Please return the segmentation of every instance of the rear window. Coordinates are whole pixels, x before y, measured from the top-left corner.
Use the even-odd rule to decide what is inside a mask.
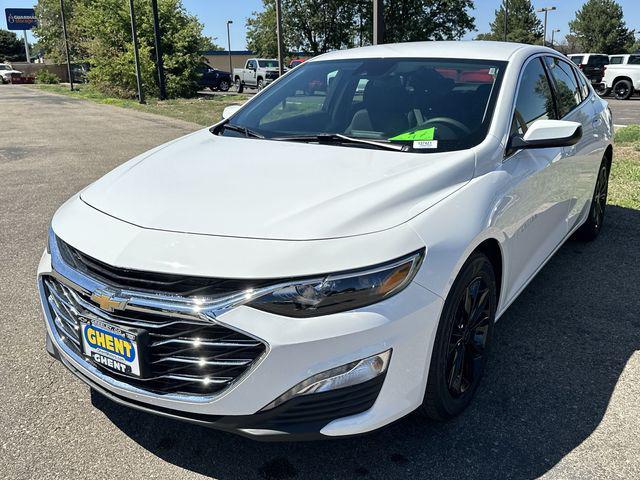
[[[590,66],[598,66],[605,65],[609,64],[609,59],[607,56],[603,55],[592,55],[589,57],[588,64]]]
[[[581,64],[583,61],[584,57],[582,56],[570,56],[569,58],[577,65]]]
[[[615,57],[611,57],[609,61],[610,64],[622,64],[623,62],[623,57],[619,56]]]

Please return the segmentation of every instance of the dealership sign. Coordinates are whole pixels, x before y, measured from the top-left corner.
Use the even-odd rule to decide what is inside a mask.
[[[37,18],[34,9],[24,8],[7,8],[5,11],[8,30],[30,30],[37,26]]]

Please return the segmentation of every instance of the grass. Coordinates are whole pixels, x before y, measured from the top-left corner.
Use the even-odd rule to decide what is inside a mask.
[[[221,119],[223,109],[227,106],[235,104],[241,104],[247,101],[248,97],[244,95],[209,96],[186,99],[176,99],[161,101],[154,98],[148,98],[146,104],[139,104],[136,100],[119,99],[106,96],[93,89],[88,85],[76,85],[77,90],[70,91],[68,86],[37,84],[29,86],[47,92],[66,95],[71,97],[93,101],[97,103],[107,104],[165,116],[205,126],[212,125]]]
[[[220,119],[224,108],[229,105],[244,103],[248,97],[244,95],[210,96],[205,98],[181,99],[162,101],[155,99],[148,99],[147,104],[141,105],[134,100],[126,100],[107,97],[97,92],[86,85],[80,85],[77,91],[71,92],[67,87],[60,85],[35,85],[31,87],[49,92],[62,94],[106,104],[114,105],[183,120],[205,126],[211,125]],[[615,131],[614,160],[610,179],[609,204],[640,210],[640,125],[631,125]],[[299,108],[291,108],[297,113]]]
[[[628,142],[616,141],[614,145],[614,159],[610,179],[608,203],[628,208],[636,209],[640,210],[640,142]],[[640,126],[637,126],[639,133],[640,131]]]

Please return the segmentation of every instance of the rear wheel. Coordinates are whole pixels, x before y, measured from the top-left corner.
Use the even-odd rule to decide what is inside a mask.
[[[235,81],[235,86],[237,93],[242,93],[243,91],[243,85],[240,79],[241,78],[236,78]]]
[[[434,420],[447,420],[461,413],[470,403],[479,384],[486,365],[496,312],[496,286],[494,270],[488,258],[483,253],[475,253],[467,260],[447,297],[439,324],[433,349],[424,401],[420,409],[423,414]]]
[[[258,91],[261,91],[264,87],[264,81],[261,77],[257,82],[257,87]]]
[[[595,88],[596,93],[601,97],[605,97],[609,95],[611,91],[611,89],[607,88],[605,83],[599,83]]]
[[[576,236],[580,239],[587,241],[594,240],[600,233],[604,219],[607,200],[609,172],[608,163],[604,158],[599,170],[593,197],[588,217],[585,223],[576,231]]]
[[[625,79],[617,81],[613,87],[613,92],[616,99],[622,100],[626,100],[632,96],[633,92],[633,84],[628,80]]]

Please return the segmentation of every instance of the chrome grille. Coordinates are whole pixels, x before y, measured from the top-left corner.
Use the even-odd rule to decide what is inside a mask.
[[[90,357],[83,357],[95,367],[119,380],[155,393],[176,393],[209,395],[219,392],[247,371],[266,349],[263,343],[242,333],[212,322],[161,311],[153,312],[147,311],[125,310],[115,313],[103,310],[91,300],[90,295],[81,289],[73,288],[52,276],[45,276],[42,281],[54,326],[58,334],[68,348],[81,355],[80,318],[99,319],[121,327],[143,329],[148,337],[145,359],[147,370],[145,378],[134,378],[122,375],[93,362]]]

